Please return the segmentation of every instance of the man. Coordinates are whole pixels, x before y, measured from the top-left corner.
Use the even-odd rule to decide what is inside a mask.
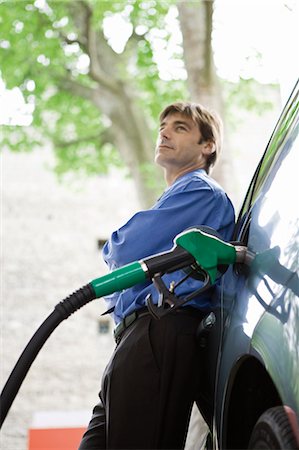
[[[197,296],[185,306],[168,314],[159,320],[153,318],[146,307],[146,298],[150,295],[155,304],[158,300],[158,292],[152,283],[146,282],[106,298],[109,308],[113,313],[117,326],[116,330],[117,346],[103,376],[99,404],[95,407],[91,421],[80,445],[80,450],[95,449],[181,449],[184,445],[193,401],[200,402],[201,364],[196,332],[202,319],[211,309],[211,292]],[[203,225],[212,227],[226,240],[230,239],[234,223],[234,212],[231,203],[222,189],[208,175],[219,154],[221,143],[221,123],[217,116],[198,104],[176,103],[165,108],[160,115],[160,129],[156,147],[155,160],[163,169],[168,187],[151,209],[138,212],[123,226],[113,233],[103,249],[103,257],[111,270],[126,264],[171,249],[175,236],[189,227]],[[200,281],[189,278],[174,289],[177,296],[185,296],[200,288]],[[186,275],[181,270],[162,277],[166,286],[176,283]]]

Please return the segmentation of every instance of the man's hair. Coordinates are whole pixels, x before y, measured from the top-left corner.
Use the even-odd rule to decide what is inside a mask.
[[[215,149],[207,159],[206,164],[206,169],[208,173],[215,164],[221,150],[222,140],[222,122],[218,114],[207,109],[200,104],[187,102],[177,102],[167,106],[160,114],[160,122],[162,122],[167,116],[175,113],[179,113],[187,117],[192,119],[192,121],[198,125],[202,138],[200,143],[210,141],[214,143]]]

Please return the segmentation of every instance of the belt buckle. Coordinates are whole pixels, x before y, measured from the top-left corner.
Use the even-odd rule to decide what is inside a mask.
[[[137,319],[138,315],[138,314],[135,310],[133,313],[127,316],[118,324],[114,330],[114,337],[116,344],[118,344],[124,331]]]
[[[120,322],[116,327],[114,330],[113,335],[114,333],[114,338],[116,343],[118,343],[120,339],[120,337],[124,329],[123,322]]]
[[[133,312],[133,313],[129,315],[124,318],[124,329],[128,328],[133,322],[137,319],[138,315],[136,311]]]

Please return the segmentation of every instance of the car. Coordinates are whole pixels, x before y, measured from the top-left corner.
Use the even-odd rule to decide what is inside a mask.
[[[299,237],[299,140],[298,136],[299,122],[299,85],[298,80],[278,121],[250,184],[238,217],[233,238],[234,243],[247,246],[250,264],[244,265],[236,264],[228,268],[222,279],[218,297],[217,320],[208,340],[207,353],[209,371],[207,375],[206,388],[214,404],[211,428],[210,445],[215,449],[299,449],[299,283],[298,273]]]

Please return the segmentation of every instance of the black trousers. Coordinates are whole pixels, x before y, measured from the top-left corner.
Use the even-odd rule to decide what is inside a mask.
[[[185,308],[170,314],[159,320],[153,319],[149,314],[139,318],[125,331],[107,366],[103,376],[99,402],[94,409],[88,428],[82,439],[79,450],[112,449],[182,449],[185,442],[192,406],[200,397],[201,370],[200,349],[196,335],[196,331],[203,316],[201,312],[190,308]]]

